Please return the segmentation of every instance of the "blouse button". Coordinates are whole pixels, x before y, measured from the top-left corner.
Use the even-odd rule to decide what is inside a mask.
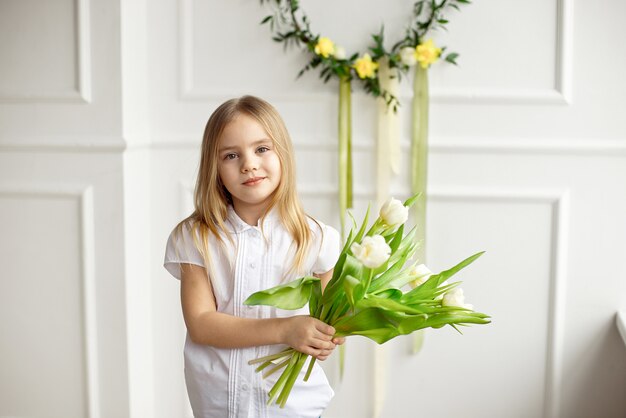
[[[250,264],[249,262],[249,267],[253,269],[257,266],[254,264],[256,263],[252,262]]]
[[[245,384],[242,384],[241,389],[244,391],[248,391],[249,387],[247,383],[243,383]]]

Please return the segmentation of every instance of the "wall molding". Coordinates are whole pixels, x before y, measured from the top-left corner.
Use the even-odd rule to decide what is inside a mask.
[[[529,203],[550,205],[552,215],[550,274],[548,312],[548,334],[546,343],[543,418],[558,418],[560,409],[560,391],[563,374],[565,302],[565,296],[567,276],[567,247],[569,231],[569,189],[519,188],[442,187],[441,187],[432,187],[429,192],[429,201],[445,201],[504,202],[524,204]],[[327,198],[336,198],[337,187],[302,186],[299,194],[304,197]],[[375,190],[356,189],[354,193],[355,199],[373,201],[375,197]],[[408,198],[408,194],[391,190],[390,195]]]
[[[626,140],[620,139],[556,138],[508,138],[454,137],[439,137],[433,136],[428,145],[430,151],[436,153],[466,153],[525,154],[594,155],[621,156],[626,155]],[[336,141],[328,141],[326,137],[322,138],[311,137],[294,143],[295,150],[309,150],[338,152],[338,146]],[[356,152],[375,152],[376,145],[373,140],[369,141],[357,138],[353,140],[352,149]],[[411,141],[403,138],[400,142],[400,147],[408,152],[411,147]],[[200,142],[184,141],[186,147],[200,147]]]
[[[429,151],[436,153],[469,153],[528,154],[590,155],[613,156],[626,156],[626,140],[620,139],[554,138],[506,138],[456,137],[439,137],[433,136],[429,144]],[[196,136],[179,135],[166,138],[156,138],[148,148],[163,150],[185,150],[192,149],[200,151],[201,139]],[[337,152],[338,148],[336,141],[329,141],[327,137],[316,137],[313,136],[294,142],[295,151],[318,151]],[[354,137],[352,149],[356,152],[375,152],[375,141],[368,141]],[[410,142],[407,138],[400,143],[402,149],[408,151],[410,147]]]
[[[92,418],[100,418],[100,391],[99,382],[97,316],[95,249],[95,222],[93,185],[72,187],[74,186],[50,184],[34,184],[30,183],[19,185],[0,185],[0,197],[13,197],[39,199],[54,198],[61,198],[76,202],[79,210],[79,233],[81,262],[82,290],[82,307],[83,348],[85,355],[85,370],[84,381],[87,387],[86,393],[87,417]]]
[[[38,103],[42,102],[51,103],[65,103],[69,102],[86,104],[91,103],[92,99],[91,48],[91,29],[90,0],[73,0],[75,13],[74,25],[76,32],[74,43],[74,47],[76,56],[75,63],[75,89],[71,90],[54,92],[30,91],[0,91],[0,102],[16,103]]]
[[[440,88],[431,87],[431,102],[436,103],[501,104],[511,104],[522,105],[533,104],[564,105],[571,104],[572,97],[573,0],[556,0],[556,27],[555,66],[554,70],[555,82],[553,88],[524,89],[520,88],[506,88],[502,89],[477,87]],[[179,27],[178,42],[179,63],[178,67],[179,81],[179,100],[186,102],[222,102],[233,97],[235,93],[231,90],[200,88],[194,86],[193,56],[194,52],[193,34],[194,28],[193,15],[193,0],[178,0]],[[308,93],[302,92],[294,95],[284,93],[268,96],[271,102],[321,102],[335,99],[335,93]],[[400,96],[403,101],[411,100],[411,96],[403,92]]]
[[[506,138],[456,137],[439,137],[433,136],[429,145],[429,151],[435,153],[482,154],[519,154],[548,155],[553,154],[564,155],[626,157],[626,140],[621,139],[555,138]],[[202,140],[196,135],[173,135],[169,137],[156,137],[153,142],[143,141],[126,142],[124,138],[112,136],[73,136],[62,137],[54,136],[28,137],[0,140],[0,152],[65,152],[88,153],[122,153],[126,151],[157,150],[181,151],[194,150],[199,152]],[[338,150],[336,141],[329,141],[327,137],[311,137],[293,143],[297,152],[316,151],[334,152]],[[353,147],[354,152],[374,152],[376,143],[364,139],[354,138]],[[401,149],[408,151],[410,147],[410,141],[404,138],[401,142]]]
[[[91,153],[109,153],[122,152],[130,148],[123,138],[118,136],[73,135],[62,136],[56,135],[42,136],[27,136],[7,138],[0,139],[0,152],[57,152],[61,153],[66,152]],[[135,146],[135,148],[140,148],[140,146]],[[145,145],[146,148],[150,146]]]

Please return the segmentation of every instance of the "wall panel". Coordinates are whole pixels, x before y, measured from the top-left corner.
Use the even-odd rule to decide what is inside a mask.
[[[89,0],[57,0],[43,3],[32,1],[4,1],[1,6],[0,21],[0,49],[4,65],[0,68],[0,101],[7,101],[87,101],[91,100],[90,69],[90,41]]]
[[[53,414],[71,417],[88,417],[99,417],[98,370],[95,312],[93,217],[91,189],[76,192],[62,187],[0,189],[0,220],[4,237],[0,251],[5,259],[0,304],[3,341],[0,351],[3,366],[0,415],[26,417]]]

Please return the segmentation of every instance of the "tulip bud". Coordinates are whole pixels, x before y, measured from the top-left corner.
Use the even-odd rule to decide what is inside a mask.
[[[408,218],[408,208],[403,205],[398,199],[391,198],[381,207],[380,212],[380,217],[385,224],[391,227],[397,226],[406,222]]]
[[[410,283],[411,287],[415,288],[421,285],[427,281],[430,277],[432,275],[432,271],[426,267],[423,263],[413,267],[409,271],[409,275],[414,279]]]
[[[364,265],[369,268],[378,268],[390,258],[391,249],[382,236],[378,235],[370,236],[364,238],[361,244],[353,243],[350,249],[355,257]]]
[[[467,304],[464,303],[464,291],[460,288],[455,288],[444,294],[442,301],[442,306],[459,307],[469,309],[473,309],[473,305]]]

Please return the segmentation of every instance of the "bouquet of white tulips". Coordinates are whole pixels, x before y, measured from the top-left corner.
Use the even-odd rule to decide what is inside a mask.
[[[448,324],[458,330],[457,325],[490,323],[489,316],[472,310],[472,306],[464,303],[462,290],[457,287],[460,282],[448,283],[449,278],[481,256],[483,251],[464,260],[455,266],[438,274],[433,274],[422,264],[406,262],[414,255],[418,245],[415,241],[415,227],[404,236],[404,229],[409,207],[417,200],[415,195],[403,204],[399,200],[391,199],[381,208],[379,217],[368,230],[369,208],[359,229],[353,228],[335,265],[332,278],[323,293],[318,277],[306,277],[266,290],[254,293],[244,302],[248,305],[269,305],[284,309],[298,309],[309,303],[310,315],[334,327],[338,337],[356,335],[365,336],[381,344],[399,335],[405,335],[424,328],[440,328]],[[268,405],[275,401],[283,408],[296,379],[309,356],[289,348],[278,353],[251,361],[250,364],[259,364],[257,372],[264,371],[264,377],[283,369],[281,375],[269,393]],[[308,380],[316,359],[312,356],[304,380]],[[412,290],[402,291],[406,285],[412,285]]]

